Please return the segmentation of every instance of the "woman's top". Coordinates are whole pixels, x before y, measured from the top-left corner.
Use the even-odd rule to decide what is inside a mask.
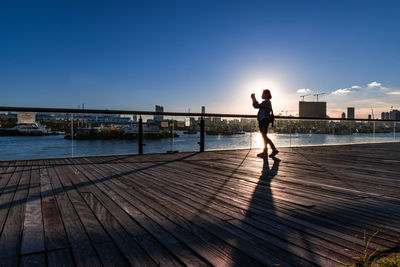
[[[272,111],[272,107],[271,102],[270,100],[265,100],[260,104],[259,105],[258,101],[253,101],[253,107],[259,109],[257,116],[258,121],[260,121],[264,118],[269,116]]]

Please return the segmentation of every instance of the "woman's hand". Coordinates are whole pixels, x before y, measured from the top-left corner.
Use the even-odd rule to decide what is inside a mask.
[[[255,101],[256,101],[255,94],[253,92],[251,95],[252,100]]]

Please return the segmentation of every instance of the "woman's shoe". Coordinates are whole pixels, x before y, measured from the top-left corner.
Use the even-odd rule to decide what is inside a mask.
[[[271,156],[271,158],[276,156],[279,152],[280,151],[276,150],[272,152],[269,156],[270,158]]]
[[[257,153],[257,157],[261,157],[262,158],[267,156],[267,153],[266,152],[262,152],[258,154]]]

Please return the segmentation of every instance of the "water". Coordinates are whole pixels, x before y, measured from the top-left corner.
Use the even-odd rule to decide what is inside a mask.
[[[26,159],[43,158],[66,157],[72,156],[72,142],[60,135],[58,136],[36,136],[28,137],[18,136],[8,137],[0,136],[0,160]],[[269,136],[278,147],[318,145],[357,143],[368,143],[379,142],[400,141],[400,134],[396,133],[396,140],[393,133],[374,134],[368,134],[338,135],[314,134],[270,134]],[[137,140],[73,140],[73,156],[105,155],[116,154],[134,154],[138,152],[138,145]],[[263,146],[263,142],[260,133],[246,133],[241,135],[223,136],[205,136],[205,150],[259,148]],[[198,143],[200,139],[199,133],[194,135],[187,135],[182,132],[176,131],[180,136],[172,142],[172,138],[159,140],[144,140],[144,153],[164,153],[168,150],[177,150],[181,152],[198,151],[199,147]]]

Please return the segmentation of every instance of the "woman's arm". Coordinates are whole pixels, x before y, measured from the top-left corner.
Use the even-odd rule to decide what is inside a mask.
[[[260,104],[258,102],[255,97],[255,96],[254,92],[252,95],[251,93],[251,97],[253,102],[253,107],[256,108],[260,108]]]

